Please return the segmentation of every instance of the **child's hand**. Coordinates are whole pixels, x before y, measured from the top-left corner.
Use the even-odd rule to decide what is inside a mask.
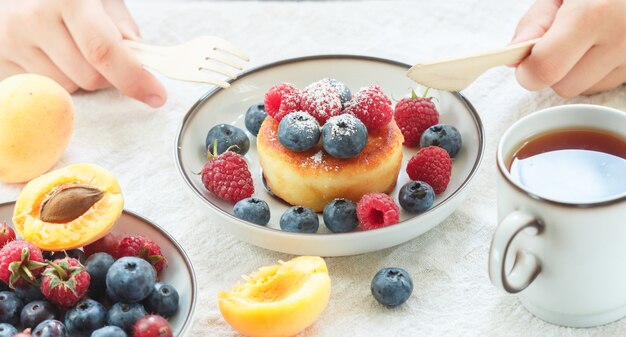
[[[112,85],[117,88],[124,94],[156,107],[163,105],[166,98],[165,90],[158,80],[143,68],[130,49],[122,43],[122,39],[139,39],[139,31],[122,0],[0,0],[0,80],[14,74],[26,72],[41,74],[54,79],[69,91],[73,92],[80,88],[87,90],[97,90]]]
[[[550,86],[559,96],[572,97],[582,94],[591,94],[617,87],[626,82],[626,0],[537,0],[518,24],[513,43],[519,42],[543,36],[532,49],[532,53],[516,67],[516,78],[522,86],[530,90],[539,90]]]

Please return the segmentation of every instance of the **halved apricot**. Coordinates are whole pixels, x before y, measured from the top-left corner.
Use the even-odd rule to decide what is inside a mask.
[[[331,284],[326,264],[321,257],[303,256],[276,265],[263,267],[256,272],[244,277],[246,284],[236,284],[231,291],[219,293],[218,298],[220,310],[225,320],[235,329],[247,336],[254,337],[270,337],[292,336],[297,334],[312,324],[319,316],[327,306],[330,296]]]
[[[115,177],[108,171],[98,166],[90,164],[76,164],[50,172],[32,180],[25,186],[17,200],[14,211],[13,220],[17,233],[23,238],[43,250],[56,251],[78,248],[97,240],[107,234],[121,214],[124,204],[121,189]]]

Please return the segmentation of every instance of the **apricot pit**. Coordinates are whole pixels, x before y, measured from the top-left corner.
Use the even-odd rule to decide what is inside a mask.
[[[122,212],[123,206],[123,200],[120,187],[114,176],[104,169],[92,164],[77,164],[53,171],[32,180],[25,186],[16,203],[13,219],[18,234],[41,249],[52,251],[66,250],[82,247],[101,238],[108,233]]]
[[[46,196],[42,204],[40,212],[40,220],[52,223],[66,223],[74,220],[86,212],[98,201],[104,196],[104,192],[95,187],[79,184],[67,184],[55,188],[50,195]]]

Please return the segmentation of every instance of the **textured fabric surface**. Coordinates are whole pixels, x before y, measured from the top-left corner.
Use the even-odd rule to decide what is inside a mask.
[[[570,329],[547,324],[527,312],[516,297],[504,294],[492,286],[487,275],[487,255],[490,240],[496,225],[495,152],[497,142],[502,133],[519,118],[541,108],[567,103],[593,103],[626,109],[626,89],[622,88],[596,96],[569,100],[559,99],[550,89],[532,94],[517,86],[510,68],[498,68],[488,72],[464,92],[480,113],[486,128],[487,146],[483,167],[473,182],[469,196],[456,212],[434,229],[403,245],[378,252],[358,256],[326,259],[333,282],[331,302],[318,321],[301,335],[308,336],[614,336],[626,334],[626,320],[593,329]],[[489,49],[508,44],[518,19],[531,2],[490,0],[321,2],[153,1],[129,2],[146,41],[161,44],[181,42],[202,34],[222,36],[246,50],[252,57],[251,66],[295,56],[328,53],[350,53],[385,57],[409,63]],[[209,210],[193,199],[176,170],[173,157],[175,133],[188,108],[210,87],[165,80],[169,94],[168,105],[156,111],[122,96],[113,90],[75,95],[76,127],[71,143],[57,167],[80,162],[92,162],[108,168],[118,177],[125,192],[126,207],[153,219],[176,237],[189,253],[198,275],[199,287],[198,306],[191,336],[238,336],[221,318],[215,297],[220,290],[229,289],[242,275],[290,256],[258,248],[242,242],[223,231]],[[371,278],[381,267],[402,266],[412,275],[415,286],[413,295],[405,305],[395,309],[384,308],[374,300],[369,289]],[[0,185],[0,202],[15,200],[22,185]]]

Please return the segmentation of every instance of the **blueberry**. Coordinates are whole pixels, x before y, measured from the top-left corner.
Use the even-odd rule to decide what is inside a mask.
[[[9,291],[10,289],[8,285],[2,281],[0,279],[0,291]]]
[[[235,205],[233,210],[233,214],[238,218],[247,221],[260,225],[265,225],[269,222],[270,218],[270,210],[268,204],[264,201],[257,198],[251,197],[239,201]]]
[[[367,143],[368,133],[366,127],[359,119],[352,115],[348,114],[342,114],[342,115],[331,117],[322,128],[322,144],[327,153],[336,158],[351,158],[357,156],[363,149]]]
[[[57,320],[45,320],[37,325],[32,332],[32,337],[68,337],[69,333],[67,327],[61,322]]]
[[[90,297],[99,298],[104,296],[106,289],[106,276],[107,272],[115,260],[112,256],[106,253],[100,252],[91,255],[85,263],[85,267],[90,276],[89,293]]]
[[[166,318],[173,316],[177,312],[179,305],[179,296],[177,290],[171,285],[163,283],[155,283],[154,289],[150,295],[143,301],[144,305],[148,312],[160,315]]]
[[[0,323],[8,323],[15,326],[19,323],[19,317],[23,306],[23,302],[17,295],[12,292],[8,291],[0,292]]]
[[[77,305],[66,312],[65,317],[65,324],[67,328],[72,335],[89,336],[94,331],[106,325],[106,321],[107,309],[100,303],[91,299],[84,299],[77,304]]]
[[[40,323],[46,320],[52,320],[57,319],[57,315],[58,313],[56,307],[47,301],[42,301],[38,300],[29,303],[24,306],[21,312],[20,319],[21,323],[24,328],[34,328]]]
[[[451,158],[454,158],[460,150],[462,146],[462,138],[458,130],[453,126],[445,124],[437,124],[425,130],[420,139],[420,147],[439,146],[447,151]]]
[[[425,211],[433,206],[435,195],[434,191],[430,185],[422,181],[411,181],[402,186],[399,192],[399,202],[402,208],[413,213],[417,213]]]
[[[210,129],[206,138],[205,145],[211,153],[213,153],[215,140],[217,140],[217,154],[221,154],[225,152],[230,148],[231,151],[244,155],[248,152],[250,146],[250,142],[247,136],[243,130],[232,125],[226,124],[219,124]]]
[[[245,125],[248,131],[255,136],[257,136],[260,128],[267,115],[264,104],[257,104],[250,106],[245,115]]]
[[[90,337],[128,337],[128,335],[120,328],[116,326],[106,326],[104,327],[96,330],[92,333]]]
[[[11,337],[16,334],[18,333],[18,331],[15,327],[10,324],[4,323],[0,323],[0,337]]]
[[[352,99],[352,94],[349,88],[343,83],[335,79],[331,78],[326,78],[322,80],[324,80],[328,82],[328,83],[336,89],[340,96],[340,99],[343,106]]]
[[[401,268],[383,268],[374,277],[371,283],[371,291],[375,299],[382,304],[391,307],[397,306],[405,302],[411,295],[413,288],[413,284],[411,278],[405,270]]]
[[[21,299],[23,303],[27,303],[32,302],[38,300],[44,300],[45,298],[39,287],[35,285],[30,284],[26,284],[16,288],[15,291],[16,295]]]
[[[106,288],[105,295],[106,293],[106,298],[112,303],[116,303],[120,301],[120,300],[117,296],[117,295],[112,292],[111,288]]]
[[[106,286],[116,298],[125,303],[136,303],[146,298],[153,289],[156,278],[156,272],[150,263],[143,259],[129,256],[130,257],[123,257],[114,262],[107,272],[106,279]]]
[[[82,264],[84,264],[86,260],[86,256],[84,252],[82,250],[78,249],[71,249],[73,250],[61,251],[53,252],[49,259],[49,260],[53,261],[57,259],[64,259],[65,257],[69,257],[77,259]]]
[[[309,233],[317,233],[319,226],[319,220],[317,214],[311,209],[300,206],[293,206],[286,211],[280,218],[280,226],[282,230],[290,232]]]
[[[135,323],[141,318],[147,315],[147,313],[142,304],[137,303],[131,304],[127,304],[119,302],[113,305],[109,310],[107,314],[107,324],[112,326],[116,326],[121,328],[128,333],[132,333],[132,329]]]
[[[346,199],[335,199],[326,205],[323,211],[323,217],[326,227],[334,233],[343,233],[352,231],[358,226],[358,222],[355,203]]]
[[[297,152],[304,152],[314,147],[319,142],[320,134],[320,128],[319,124],[315,118],[306,112],[301,111],[297,111],[289,114],[282,119],[278,128],[278,139],[283,146],[290,150]]]

